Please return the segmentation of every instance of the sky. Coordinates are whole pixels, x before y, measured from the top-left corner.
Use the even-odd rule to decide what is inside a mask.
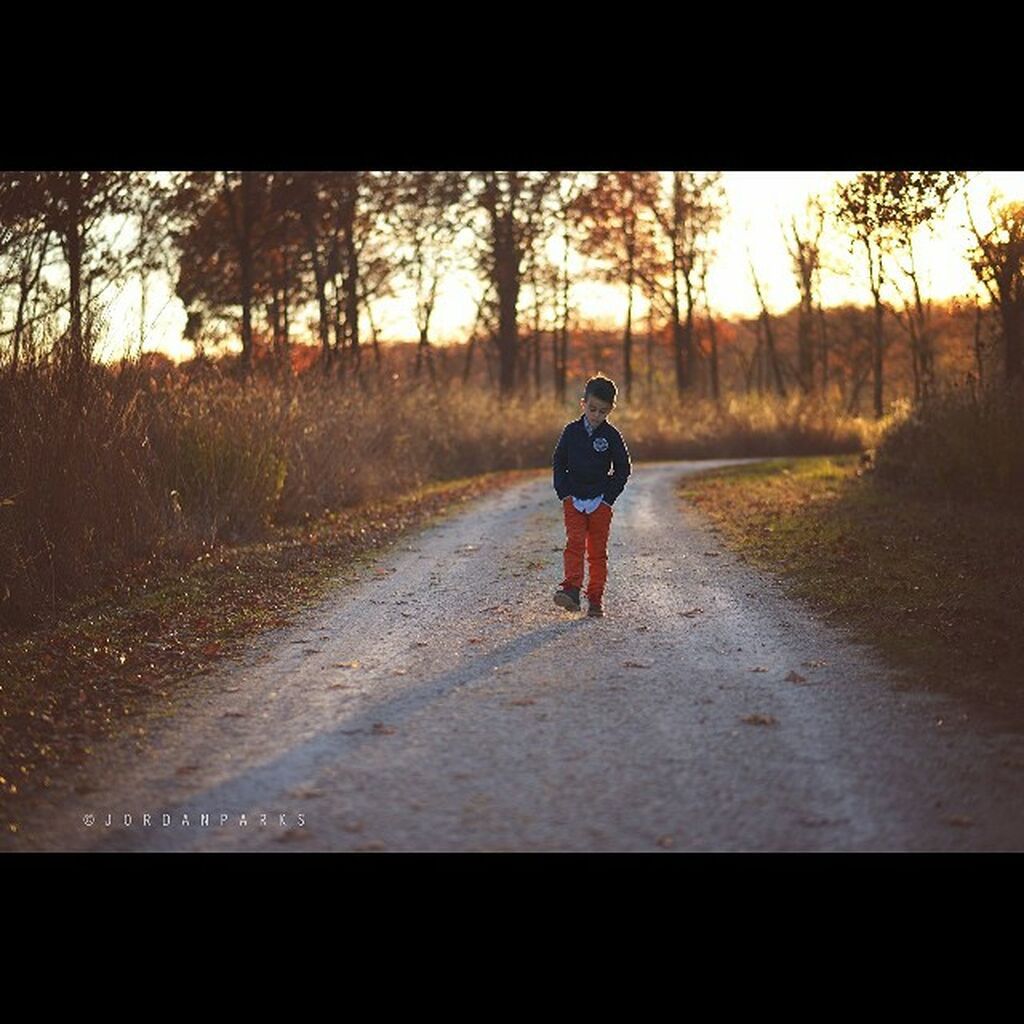
[[[729,208],[715,242],[717,255],[707,277],[711,307],[724,316],[753,316],[759,309],[750,274],[747,250],[752,256],[769,310],[780,314],[799,300],[780,225],[802,212],[810,195],[831,193],[838,182],[852,178],[855,171],[727,171],[722,177]],[[919,253],[926,293],[937,299],[970,294],[977,288],[965,256],[971,239],[963,196],[957,196],[933,234],[922,233]],[[192,356],[192,345],[181,338],[186,315],[166,276],[154,275],[147,285],[145,348],[162,350],[176,360]],[[848,242],[834,235],[823,240],[831,272],[823,277],[823,298],[826,306],[844,302],[870,302],[859,253],[850,254]],[[444,282],[432,326],[432,341],[465,341],[475,316],[476,285],[465,275]],[[626,291],[594,282],[575,286],[572,294],[582,323],[618,329],[625,321]],[[140,286],[136,279],[109,301],[110,332],[106,355],[118,355],[129,339],[137,345],[141,330]],[[987,204],[993,189],[998,189],[1009,199],[1024,199],[1024,171],[973,172],[966,190],[976,221],[983,230],[988,227]],[[374,318],[382,340],[414,340],[418,335],[411,313],[412,301],[398,297],[374,303]],[[634,317],[643,316],[643,302],[634,307]]]

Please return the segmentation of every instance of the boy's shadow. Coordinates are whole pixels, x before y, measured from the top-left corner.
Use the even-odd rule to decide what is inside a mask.
[[[492,678],[498,672],[588,621],[585,616],[555,622],[512,639],[493,650],[391,697],[377,701],[365,710],[291,748],[267,763],[245,770],[219,784],[192,794],[188,798],[147,810],[157,818],[164,813],[171,814],[171,826],[111,828],[110,834],[89,847],[89,851],[189,849],[208,835],[222,835],[226,829],[238,829],[237,821],[241,813],[265,813],[276,822],[278,813],[286,813],[291,820],[299,811],[315,811],[317,801],[294,798],[290,807],[267,807],[266,793],[277,793],[306,784],[329,761],[355,753],[364,744],[383,741],[375,726],[395,727],[401,736],[401,724],[439,698],[447,697],[462,686]],[[230,814],[234,824],[199,826],[199,814],[208,812],[212,823],[222,812]],[[184,828],[191,831],[194,841],[181,843]],[[187,812],[192,826],[176,825]],[[314,822],[306,821],[311,835],[317,835]],[[262,831],[261,827],[250,823],[248,830]],[[285,829],[276,824],[273,831],[283,833]]]

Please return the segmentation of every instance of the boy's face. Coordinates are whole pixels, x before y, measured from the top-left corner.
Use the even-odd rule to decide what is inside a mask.
[[[593,395],[587,395],[581,401],[581,406],[591,426],[595,428],[605,421],[612,408],[612,404],[602,400]]]

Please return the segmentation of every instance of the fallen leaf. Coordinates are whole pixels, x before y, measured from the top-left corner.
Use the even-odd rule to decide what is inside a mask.
[[[352,661],[340,663],[335,663],[333,667],[342,668],[361,668],[361,663],[357,660]]]
[[[227,711],[223,713],[222,717],[247,717],[247,713],[239,711]]]
[[[382,723],[374,723],[372,730],[373,733],[379,735],[389,735],[393,734],[397,731],[394,727],[388,726]]]
[[[760,666],[756,666],[750,669],[751,672],[760,673],[764,673],[768,671],[768,669],[764,667]]]
[[[703,613],[703,609],[699,607],[695,607],[691,609],[680,613],[684,617],[691,618]]]
[[[674,846],[674,837],[668,834],[657,837],[656,843],[659,847],[666,848],[670,848]]]
[[[822,667],[827,666],[828,662],[823,659],[814,659],[816,660],[806,661],[801,664],[805,667],[812,668]]]
[[[969,817],[960,815],[957,815],[946,818],[945,821],[949,825],[957,827],[971,827],[974,823],[973,819]]]
[[[305,788],[299,788],[289,791],[289,795],[297,799],[311,799],[320,797],[324,795],[324,790],[316,788],[309,787]]]
[[[758,725],[773,725],[778,723],[774,716],[755,713],[742,717],[742,721],[747,724]]]
[[[799,675],[796,671],[792,671],[785,677],[785,681],[796,683],[801,683],[806,682],[806,677]]]
[[[528,706],[536,703],[536,700],[532,698],[522,698],[508,701],[508,706]]]
[[[627,660],[623,662],[623,667],[640,668],[651,668],[653,663],[648,663],[631,660]]]
[[[288,829],[274,837],[272,841],[285,843],[303,840],[309,838],[309,830],[306,828],[295,828],[293,829]]]

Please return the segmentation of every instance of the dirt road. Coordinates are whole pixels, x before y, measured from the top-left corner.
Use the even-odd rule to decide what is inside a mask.
[[[148,723],[141,751],[132,740],[100,749],[88,769],[55,781],[47,798],[23,817],[20,834],[3,838],[3,850],[274,851],[824,851],[1022,850],[1024,844],[1024,738],[972,706],[918,691],[785,596],[771,576],[752,570],[723,548],[704,522],[675,498],[674,483],[696,463],[637,465],[612,520],[606,620],[571,615],[552,605],[551,594],[561,577],[562,512],[547,475],[487,498],[400,546],[293,626],[259,637],[247,655],[194,682],[178,716]]]

